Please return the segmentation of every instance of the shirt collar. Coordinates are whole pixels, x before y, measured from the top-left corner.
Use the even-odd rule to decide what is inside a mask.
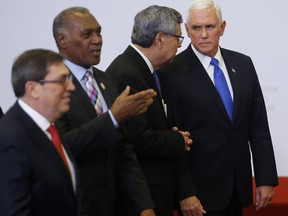
[[[91,67],[87,69],[80,66],[66,59],[64,61],[65,64],[68,68],[73,74],[79,82],[82,78],[83,78],[86,72],[86,71],[90,70],[89,71],[93,72],[92,65]]]
[[[192,49],[202,64],[206,71],[207,71],[209,66],[210,66],[211,59],[212,58],[208,56],[203,54],[200,52],[191,44]],[[220,48],[218,48],[216,55],[213,57],[216,58],[218,61],[219,67],[224,66],[224,62],[223,58],[221,54]]]
[[[151,62],[150,61],[137,47],[133,44],[130,45],[139,53],[146,63],[148,67],[151,72],[152,75],[154,70],[154,69]]]
[[[23,101],[24,100],[18,99],[18,103],[19,105],[32,119],[41,129],[42,131],[46,131],[50,125],[51,123],[42,115],[38,112]]]

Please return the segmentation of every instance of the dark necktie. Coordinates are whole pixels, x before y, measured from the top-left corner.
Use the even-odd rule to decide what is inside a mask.
[[[58,132],[55,126],[51,124],[47,130],[50,133],[52,142],[57,151],[61,157],[65,165],[70,173],[71,174],[70,168],[69,167],[68,162],[65,156],[63,149],[62,143],[59,136]]]
[[[232,119],[233,107],[233,103],[231,95],[225,78],[223,72],[219,66],[218,64],[218,60],[216,58],[212,58],[210,64],[214,66],[214,78],[215,86],[222,100],[226,110],[230,119],[231,121]]]
[[[156,71],[153,72],[153,77],[156,85],[159,93],[162,98],[161,86],[160,83],[159,78]]]

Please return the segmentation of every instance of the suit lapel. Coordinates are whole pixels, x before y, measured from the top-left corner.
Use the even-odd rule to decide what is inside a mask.
[[[153,88],[157,93],[157,97],[159,101],[162,101],[162,99],[155,82],[150,70],[146,63],[139,53],[133,48],[130,46],[128,46],[124,53],[130,57],[132,59],[140,70],[137,70],[142,73],[140,74],[144,79],[150,88]]]
[[[135,49],[130,46],[128,46],[124,53],[130,57],[132,59],[133,59],[135,65],[137,65],[137,72],[138,70],[140,74],[139,74],[145,81],[148,87],[154,89],[157,93],[157,105],[162,111],[162,112],[164,119],[166,119],[166,115],[164,109],[162,101],[162,98],[160,93],[149,68],[144,60],[141,56]],[[154,104],[150,105],[153,106],[153,105]]]
[[[74,76],[73,83],[75,86],[75,91],[72,92],[71,97],[71,98],[75,97],[78,99],[74,100],[72,101],[75,101],[77,104],[77,106],[82,106],[85,111],[86,109],[86,111],[90,118],[97,116],[97,115],[96,111],[87,94],[77,79]]]
[[[233,100],[234,98],[233,105],[233,117],[232,121],[236,120],[235,119],[235,117],[238,111],[240,98],[239,95],[240,84],[238,81],[237,77],[237,73],[236,68],[232,65],[234,65],[232,60],[228,54],[224,51],[226,50],[221,49],[221,53],[225,62],[226,68],[228,72],[232,87],[233,91]]]
[[[65,179],[69,184],[70,189],[73,191],[72,181],[71,178],[70,174],[62,160],[61,156],[59,154],[53,144],[49,139],[44,133],[36,124],[22,109],[17,102],[14,107],[15,107],[15,112],[16,114],[23,126],[23,128],[30,139],[32,141],[31,144],[34,144],[39,147],[39,148],[55,165],[55,169],[58,169]]]
[[[104,72],[97,70],[99,69],[93,68],[93,74],[95,78],[99,88],[103,96],[108,109],[112,106],[113,102],[114,102],[113,99],[110,94],[112,93],[108,90],[109,86],[109,83],[107,83],[107,78],[106,80],[102,73],[104,73]]]
[[[225,107],[219,94],[218,93],[216,88],[200,61],[193,51],[190,45],[189,46],[186,51],[187,53],[187,57],[188,67],[189,73],[191,73],[194,78],[199,84],[203,89],[203,92],[206,92],[209,97],[210,97],[217,107],[222,114],[230,121],[229,117],[226,111]]]

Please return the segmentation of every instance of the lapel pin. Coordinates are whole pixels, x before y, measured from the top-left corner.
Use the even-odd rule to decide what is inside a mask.
[[[232,72],[235,73],[236,73],[236,71],[233,67],[232,69]]]
[[[105,90],[106,87],[105,86],[101,81],[100,85],[103,90]]]

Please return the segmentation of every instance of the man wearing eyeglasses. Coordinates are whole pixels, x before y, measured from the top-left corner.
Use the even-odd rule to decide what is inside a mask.
[[[152,87],[157,93],[157,97],[146,113],[126,122],[130,139],[133,140],[135,150],[136,150],[139,162],[142,167],[156,206],[155,210],[157,216],[171,216],[173,213],[173,209],[175,201],[177,170],[176,165],[185,154],[185,149],[188,151],[192,142],[189,138],[189,133],[179,131],[168,124],[166,117],[165,103],[162,98],[161,87],[160,87],[156,72],[162,66],[172,61],[183,40],[180,24],[182,23],[182,17],[180,13],[171,8],[154,5],[139,12],[134,19],[134,24],[132,32],[132,44],[120,55],[111,63],[106,72],[113,77],[118,86],[119,90],[123,90],[127,84],[131,86],[131,90],[135,93]],[[190,194],[185,194],[181,198],[185,198]],[[133,215],[123,213],[121,215]]]
[[[15,95],[18,99],[17,101],[7,112],[1,119],[0,124],[0,207],[0,215],[6,216],[19,215],[48,216],[55,215],[80,216],[79,194],[78,177],[77,168],[69,149],[64,146],[59,139],[55,143],[55,136],[57,136],[57,131],[51,131],[51,127],[55,129],[54,122],[64,113],[70,109],[70,93],[76,89],[71,81],[69,72],[63,61],[63,57],[51,51],[45,50],[37,49],[26,51],[17,58],[12,67],[12,84]]]

